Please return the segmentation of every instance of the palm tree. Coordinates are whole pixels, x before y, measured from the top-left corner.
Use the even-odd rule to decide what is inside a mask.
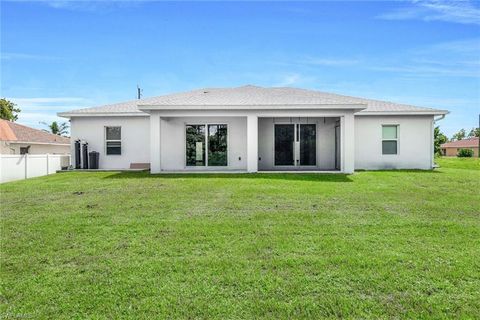
[[[40,123],[45,125],[50,129],[48,130],[43,130],[60,136],[62,136],[67,135],[69,126],[66,122],[59,124],[55,121],[54,121],[50,124],[49,124],[45,122],[40,122]]]

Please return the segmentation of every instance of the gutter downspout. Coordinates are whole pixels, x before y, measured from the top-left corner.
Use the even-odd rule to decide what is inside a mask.
[[[431,150],[431,166],[433,170],[436,166],[435,165],[434,142],[435,144],[434,138],[435,140],[434,134],[435,126],[436,122],[437,122],[445,118],[446,115],[445,114],[441,114],[436,120],[434,115],[432,122],[432,129],[431,133],[432,137]]]

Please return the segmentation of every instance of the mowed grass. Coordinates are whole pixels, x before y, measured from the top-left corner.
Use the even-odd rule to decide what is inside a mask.
[[[441,168],[431,171],[394,171],[358,172],[353,175],[287,174],[225,174],[151,175],[144,173],[64,173],[1,185],[1,318],[45,318],[60,319],[83,318],[107,319],[128,318],[247,319],[260,318],[480,318],[480,161],[476,159],[438,159]]]

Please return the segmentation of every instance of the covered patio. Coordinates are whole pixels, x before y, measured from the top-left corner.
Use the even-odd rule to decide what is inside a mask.
[[[143,108],[143,110],[150,113],[150,156],[152,173],[212,172],[315,172],[352,173],[354,169],[354,108],[343,108],[316,110],[304,108],[276,110],[157,110]]]

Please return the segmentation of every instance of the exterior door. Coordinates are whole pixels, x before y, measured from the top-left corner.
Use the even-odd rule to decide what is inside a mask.
[[[303,166],[316,166],[316,124],[275,124],[274,140],[274,166],[294,166],[298,167]]]
[[[296,136],[299,136],[299,158],[300,166],[316,166],[316,124],[299,124],[299,131]]]
[[[295,130],[295,124],[275,124],[274,137],[275,140],[274,145],[275,150],[274,153],[274,160],[276,166],[292,166],[295,164],[294,159],[294,152]]]

